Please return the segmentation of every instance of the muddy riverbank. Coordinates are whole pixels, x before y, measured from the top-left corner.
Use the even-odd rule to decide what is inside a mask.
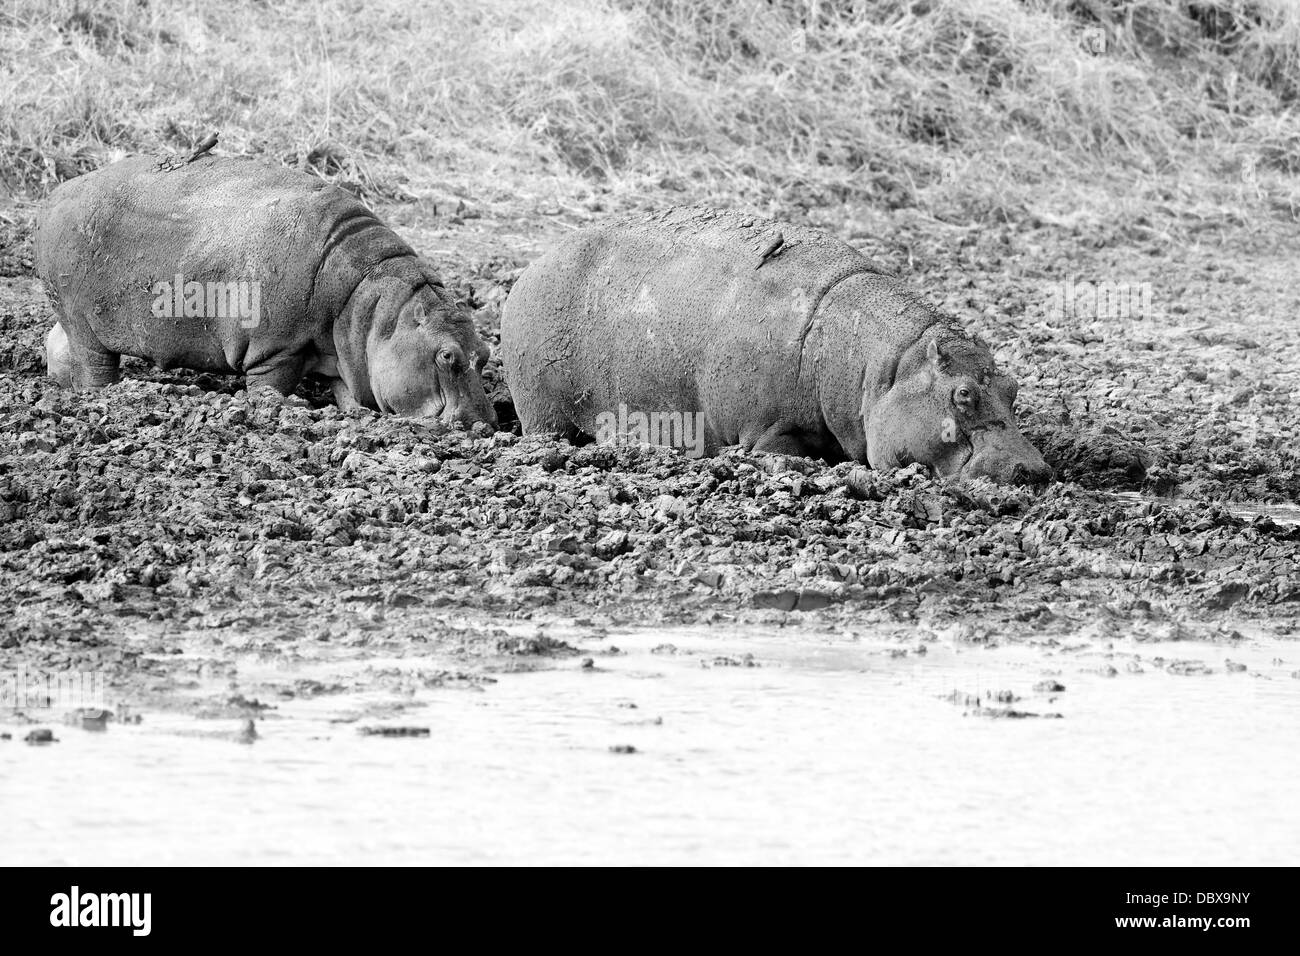
[[[93,395],[70,394],[42,375],[41,339],[51,315],[16,234],[0,284],[0,422],[0,590],[5,604],[0,636],[7,667],[104,671],[118,694],[165,706],[190,648],[241,654],[288,641],[338,645],[364,657],[383,647],[457,649],[471,674],[487,660],[514,661],[551,653],[544,629],[558,624],[583,637],[630,625],[748,624],[898,635],[919,627],[944,630],[965,646],[1117,639],[1212,641],[1229,647],[1246,631],[1289,637],[1300,600],[1300,528],[1284,519],[1300,482],[1294,442],[1300,375],[1292,235],[1237,233],[1187,245],[1174,259],[1167,243],[1116,245],[1044,226],[967,231],[903,217],[827,223],[994,344],[1001,361],[1021,379],[1021,420],[1064,480],[1043,489],[1018,489],[760,456],[693,461],[660,449],[571,446],[504,433],[486,437],[361,413],[342,414],[309,388],[290,406],[243,392],[241,380],[126,364],[123,384]],[[419,220],[411,206],[390,215],[443,270],[490,339],[509,284],[550,235],[582,221]],[[1107,317],[1051,308],[1059,281],[1149,283],[1144,314]],[[488,379],[506,416],[510,398],[494,361]],[[532,626],[528,636],[504,636],[503,624]],[[1280,520],[1258,511],[1261,504],[1281,505]]]
[[[10,862],[134,862],[133,845],[185,847],[182,862],[802,861],[887,862],[1276,862],[1286,860],[1288,757],[1300,660],[1293,652],[1300,595],[1295,405],[1300,393],[1293,236],[1234,234],[1211,243],[1113,245],[1052,228],[965,231],[905,218],[826,224],[911,281],[991,343],[1021,383],[1020,419],[1064,480],[1036,490],[762,456],[691,460],[662,449],[557,444],[509,433],[473,434],[333,408],[310,386],[290,405],[244,391],[240,380],[126,364],[122,384],[95,394],[71,394],[44,377],[40,343],[51,312],[28,267],[23,234],[9,237],[0,295],[0,653],[6,673],[38,681],[93,674],[105,714],[51,709],[29,696],[0,721],[0,758],[7,780]],[[400,206],[389,215],[438,262],[489,338],[517,271],[567,222],[481,218],[443,224]],[[1150,285],[1143,314],[1102,317],[1051,307],[1064,278]],[[487,378],[506,422],[509,393],[494,359]],[[63,797],[98,779],[93,814]]]

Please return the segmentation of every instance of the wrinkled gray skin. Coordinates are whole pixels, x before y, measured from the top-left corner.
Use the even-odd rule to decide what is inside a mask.
[[[80,390],[115,383],[121,354],[148,358],[160,367],[244,374],[250,387],[263,383],[288,396],[309,372],[326,377],[341,408],[360,406],[405,416],[497,425],[479,374],[489,354],[467,317],[458,310],[429,265],[349,193],[306,174],[251,161],[207,155],[180,166],[137,156],[67,182],[53,192],[39,220],[35,245],[36,269],[53,301],[58,321],[47,337],[47,365],[50,375]],[[160,314],[158,282],[173,282],[179,273],[185,283],[254,283],[261,301],[255,318],[218,302],[198,316]]]
[[[504,306],[501,349],[511,391],[525,433],[555,433],[579,441],[599,435],[600,415],[624,405],[631,411],[702,412],[704,455],[725,447],[863,462],[879,469],[921,462],[940,475],[983,475],[1004,483],[1049,481],[1052,470],[1018,430],[1013,410],[1017,383],[997,370],[987,346],[949,325],[901,281],[881,273],[852,248],[814,230],[694,206],[574,233],[523,273]]]

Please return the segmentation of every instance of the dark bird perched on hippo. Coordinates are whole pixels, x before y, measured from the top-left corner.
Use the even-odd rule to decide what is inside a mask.
[[[58,319],[46,340],[49,374],[80,389],[116,382],[121,354],[151,359],[161,367],[244,374],[250,387],[263,383],[288,396],[309,372],[328,378],[338,405],[452,422],[497,424],[480,375],[489,351],[432,268],[355,197],[308,174],[247,160],[196,153],[188,162],[170,163],[137,156],[67,182],[53,192],[37,226],[35,266],[53,301]]]
[[[612,419],[642,423],[667,413],[700,422],[704,455],[736,444],[746,450],[865,462],[878,469],[920,462],[941,475],[983,475],[999,481],[1036,482],[1050,480],[1051,469],[1018,429],[1013,409],[1018,384],[998,371],[988,347],[944,321],[898,278],[883,274],[851,247],[815,230],[699,207],[678,209],[573,233],[522,273],[503,308],[501,350],[511,392],[525,433],[555,433],[576,440],[598,437]]]

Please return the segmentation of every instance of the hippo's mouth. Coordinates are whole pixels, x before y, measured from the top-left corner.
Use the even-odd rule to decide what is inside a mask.
[[[927,460],[927,456],[917,456],[906,450],[892,450],[892,461],[884,461],[872,467],[892,467],[902,469],[918,463],[925,466],[932,478],[953,477],[963,472],[974,457],[974,446],[967,434],[961,432],[954,441],[946,442],[947,448],[943,457]]]
[[[435,378],[435,387],[428,413],[428,417],[440,420],[446,420],[448,413],[454,410],[455,404],[452,400],[454,396],[450,394],[442,379],[441,374]]]
[[[963,473],[975,457],[975,450],[971,432],[987,429],[984,427],[969,429],[960,429],[958,440],[955,444],[959,445],[961,449],[961,461],[951,473],[955,475]]]
[[[964,446],[964,454],[960,463],[955,470],[953,474],[960,474],[966,471],[970,463],[974,457],[974,449],[972,444],[967,440],[962,443]]]
[[[965,430],[959,430],[956,441],[950,444],[958,446],[955,455],[944,460],[945,465],[957,459],[956,465],[948,470],[943,470],[936,464],[931,464],[931,470],[935,477],[950,477],[964,473],[975,455],[974,445],[971,439],[970,433]]]
[[[439,389],[435,391],[425,403],[412,407],[408,402],[403,408],[401,402],[396,404],[380,390],[375,390],[374,395],[375,403],[381,413],[416,419],[430,420],[435,419],[441,419],[448,406]]]

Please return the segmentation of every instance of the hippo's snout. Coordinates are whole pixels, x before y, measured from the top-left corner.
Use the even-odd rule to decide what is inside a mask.
[[[446,408],[438,418],[450,425],[461,426],[468,429],[480,423],[484,423],[494,432],[498,430],[499,424],[495,411],[491,403],[475,403],[475,407],[470,407],[470,403],[460,402]]]
[[[1049,483],[1053,478],[1054,472],[1039,452],[1022,437],[1017,435],[1018,441],[1014,450],[1003,447],[991,447],[973,456],[962,471],[968,475],[986,477],[1003,484],[1035,485]]]
[[[1044,484],[1051,481],[1053,477],[1053,471],[1041,457],[1037,463],[1017,463],[1013,468],[1011,474],[1011,484],[1027,484],[1031,485]]]
[[[499,426],[494,406],[487,396],[482,379],[476,371],[464,372],[460,374],[448,374],[444,369],[440,375],[439,389],[443,400],[442,406],[436,413],[437,418],[448,425],[470,429],[483,422],[494,433]]]

